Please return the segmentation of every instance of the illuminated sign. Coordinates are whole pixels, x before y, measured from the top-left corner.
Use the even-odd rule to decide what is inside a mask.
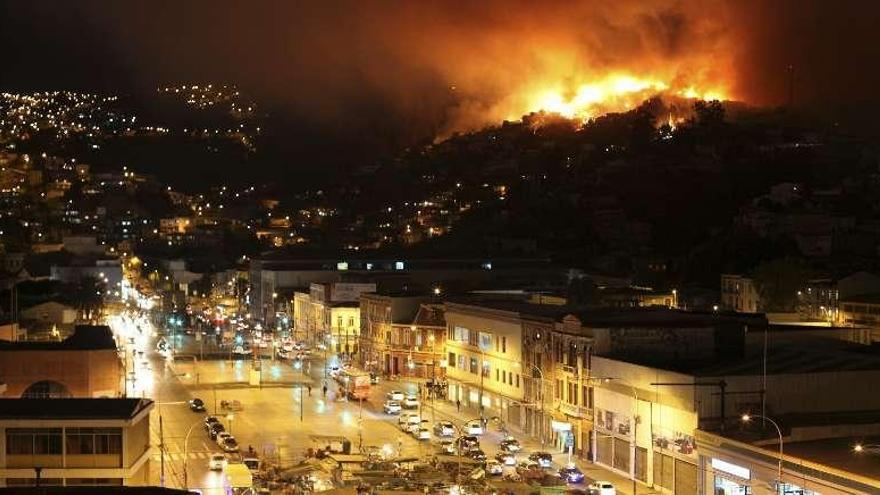
[[[572,431],[572,426],[570,423],[551,420],[551,429],[558,432],[567,431]]]
[[[750,480],[750,470],[746,468],[715,458],[712,458],[711,465],[714,470],[723,472],[745,480]]]

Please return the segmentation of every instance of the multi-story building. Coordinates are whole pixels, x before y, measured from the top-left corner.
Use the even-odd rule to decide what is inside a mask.
[[[399,351],[401,347],[410,344],[402,344],[401,331],[410,332],[415,318],[422,304],[431,301],[432,295],[405,292],[400,293],[365,293],[360,295],[360,324],[358,364],[364,369],[394,375],[404,374],[407,367],[408,352],[405,356]]]
[[[70,397],[79,398],[120,397],[124,390],[124,362],[120,359],[111,330],[106,326],[89,326],[81,325],[75,327],[74,333],[62,341],[35,342],[31,341],[0,341],[0,376],[7,385],[5,397],[52,398]]]
[[[149,418],[154,402],[144,399],[124,399],[0,399],[0,487],[35,486],[39,477],[39,486],[112,486],[149,484],[150,435]]]
[[[450,399],[480,410],[482,417],[497,417],[509,423],[520,424],[522,415],[521,407],[524,403],[524,382],[532,375],[531,371],[522,369],[522,324],[520,314],[515,310],[481,304],[455,303],[447,302],[445,306],[447,331],[446,340],[448,392]]]
[[[298,339],[322,343],[333,347],[335,352],[353,353],[357,351],[360,325],[360,307],[359,298],[361,294],[376,291],[376,285],[371,283],[334,283],[330,284],[312,283],[307,294],[301,290],[294,292],[294,331]]]
[[[443,304],[430,303],[432,304],[421,304],[410,325],[392,325],[390,339],[387,343],[387,350],[390,356],[391,363],[406,363],[399,373],[405,376],[425,378],[443,378],[448,364],[444,358],[445,342],[446,338],[445,311]]]
[[[721,274],[721,305],[723,309],[744,313],[755,313],[763,310],[760,297],[754,280],[746,276],[734,274]]]

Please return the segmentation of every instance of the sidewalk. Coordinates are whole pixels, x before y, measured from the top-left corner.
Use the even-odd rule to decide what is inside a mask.
[[[632,480],[602,466],[573,456],[572,459],[574,463],[585,475],[591,481],[595,480],[610,481],[615,487],[618,495],[633,495]],[[455,404],[444,398],[435,398],[433,402],[436,415],[440,418],[459,422],[463,418],[475,418],[480,416],[479,409],[462,405],[460,411],[456,409]],[[536,439],[528,436],[513,425],[507,425],[509,432],[519,440],[525,451],[536,451],[541,450],[540,442]],[[545,449],[553,454],[555,465],[565,465],[567,461],[567,454],[557,452],[552,447],[545,444]],[[635,495],[648,495],[659,494],[659,492],[643,485],[637,483]],[[485,436],[492,438],[493,442],[498,443],[502,439],[501,433],[490,426]],[[424,384],[425,379],[401,379],[400,383]],[[432,400],[423,400],[422,408],[430,411]]]

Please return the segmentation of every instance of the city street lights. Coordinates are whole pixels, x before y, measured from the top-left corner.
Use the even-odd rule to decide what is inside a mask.
[[[778,461],[777,484],[776,490],[778,494],[782,486],[783,453],[783,437],[781,429],[777,423],[769,417],[757,414],[743,414],[740,419],[745,423],[749,423],[754,418],[761,418],[771,423],[775,428],[777,432],[779,441],[779,456]],[[854,449],[858,453],[866,447],[857,445]]]
[[[857,444],[853,446],[853,451],[856,453],[871,452],[876,453],[880,453],[880,444]]]

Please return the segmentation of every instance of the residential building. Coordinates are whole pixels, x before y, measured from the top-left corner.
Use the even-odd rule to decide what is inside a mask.
[[[595,462],[657,490],[675,494],[720,493],[704,489],[699,447],[696,441],[697,430],[730,432],[742,427],[740,417],[745,413],[781,418],[803,415],[821,419],[826,425],[840,415],[857,415],[880,410],[880,398],[870,392],[873,382],[880,378],[880,357],[852,351],[845,344],[827,340],[818,350],[815,343],[795,345],[788,342],[766,348],[766,352],[736,352],[733,347],[712,357],[671,359],[646,355],[596,355],[592,357],[595,426],[593,452]],[[755,493],[772,493],[752,484]],[[730,491],[723,493],[749,493]]]
[[[846,317],[842,314],[841,303],[845,301],[858,302],[853,299],[880,293],[880,277],[865,271],[859,271],[837,279],[828,278],[809,280],[798,293],[798,311],[801,318],[810,321],[826,322],[830,324],[846,324]],[[850,324],[858,324],[856,317]]]
[[[36,486],[36,477],[40,477],[40,486],[100,486],[149,485],[150,433],[150,413],[154,403],[146,399],[44,399],[0,399],[0,487]]]
[[[400,340],[401,330],[409,331],[422,304],[431,301],[432,295],[403,292],[401,293],[366,293],[360,295],[360,326],[358,364],[364,369],[392,375],[404,374],[408,362],[400,352]]]
[[[487,304],[446,302],[445,306],[448,395],[451,400],[480,409],[482,417],[498,417],[509,423],[517,424],[521,423],[525,378],[530,377],[532,372],[522,369],[522,322],[519,312],[500,305],[493,307]]]
[[[721,274],[721,305],[722,309],[734,311],[742,313],[755,313],[763,311],[760,296],[755,281],[751,278],[742,275],[734,274]]]
[[[0,376],[7,385],[5,397],[54,398],[78,398],[120,397],[124,390],[124,365],[119,356],[111,330],[106,326],[79,325],[75,327],[74,334],[61,341],[38,342],[28,341],[0,341]]]

